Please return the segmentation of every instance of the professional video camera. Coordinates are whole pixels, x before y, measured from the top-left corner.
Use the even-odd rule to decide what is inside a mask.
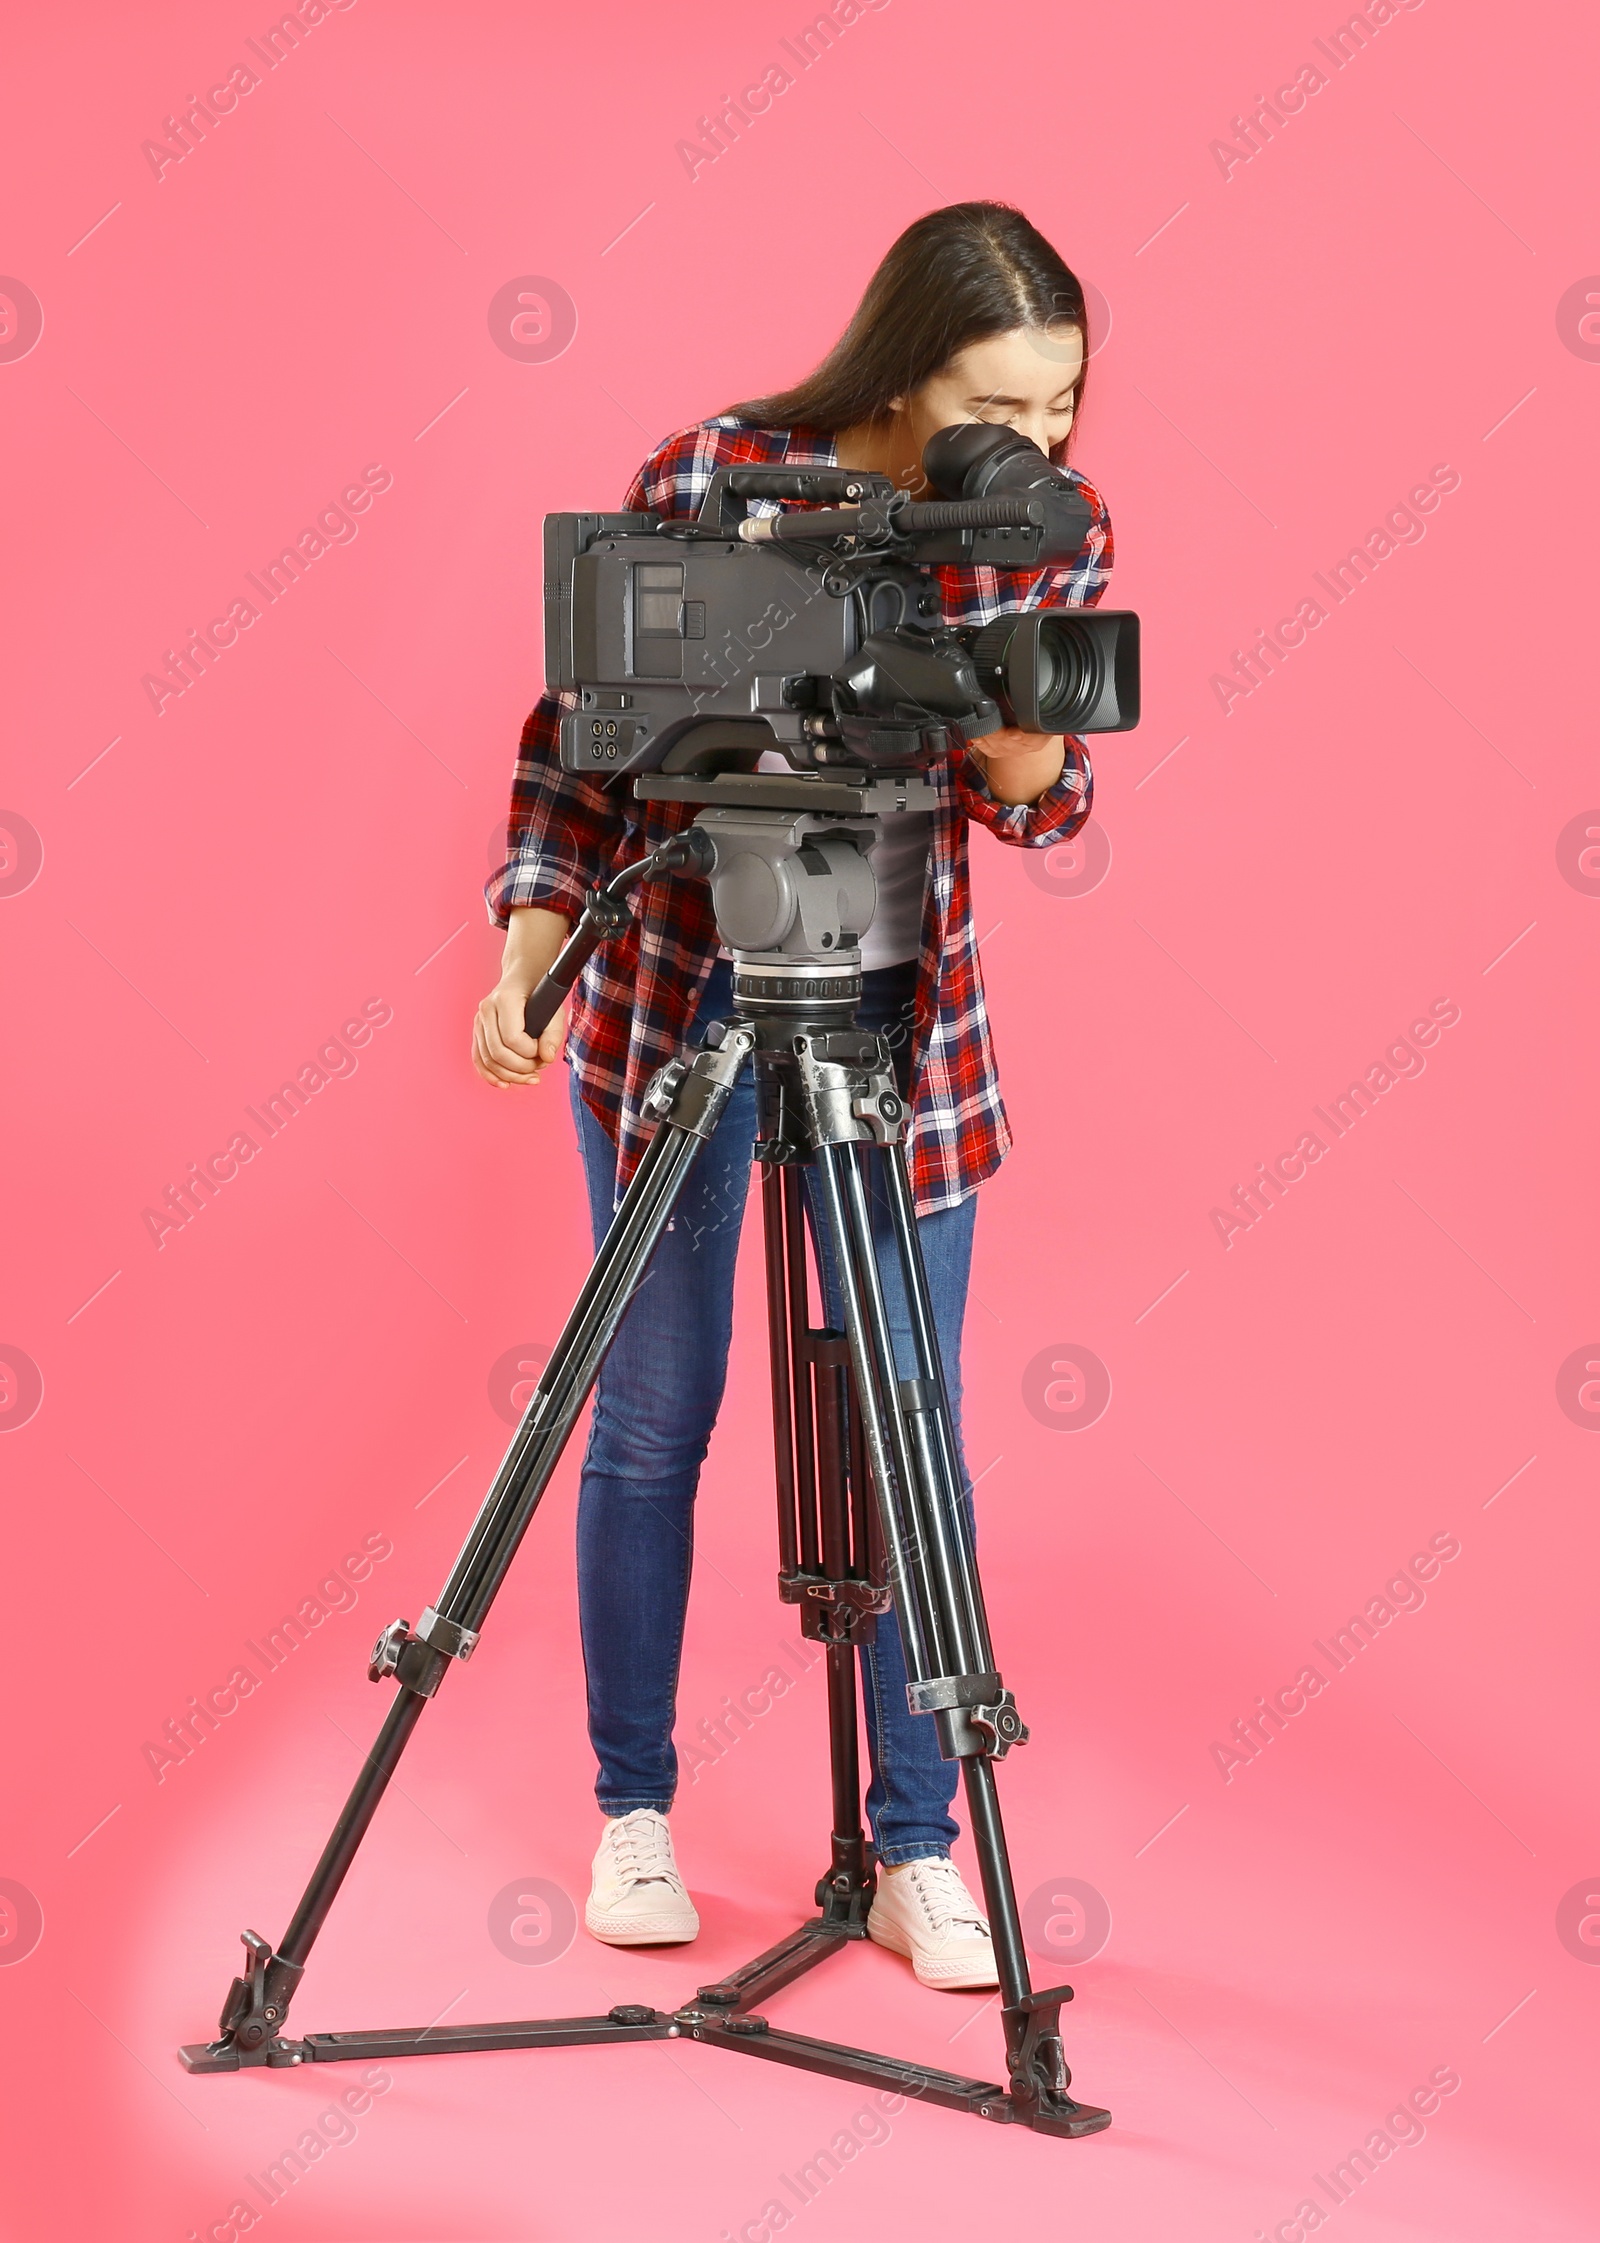
[[[972,422],[940,430],[924,449],[924,473],[941,498],[917,502],[880,474],[824,467],[734,467],[715,470],[697,518],[671,521],[649,513],[574,513],[545,518],[545,643],[549,688],[579,696],[560,724],[562,767],[589,776],[753,770],[762,751],[778,749],[793,770],[917,771],[1005,724],[1045,733],[1115,732],[1135,725],[1139,708],[1138,618],[1131,613],[1054,607],[960,628],[944,623],[934,569],[946,564],[1032,570],[1077,559],[1092,518],[1073,481],[1026,437],[1006,427]],[[794,511],[750,516],[750,500],[812,502]]]

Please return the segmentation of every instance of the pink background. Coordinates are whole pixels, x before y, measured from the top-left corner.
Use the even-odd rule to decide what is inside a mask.
[[[1073,457],[1109,498],[1119,555],[1108,602],[1145,616],[1146,721],[1096,752],[1106,877],[976,844],[985,961],[1017,1150],[985,1193],[966,1358],[985,1565],[1004,1665],[1035,1736],[1001,1776],[1040,1982],[1073,1978],[1069,2058],[1114,2130],[1076,2145],[905,2108],[794,2216],[806,2235],[1297,2236],[1294,2207],[1438,2068],[1461,2084],[1359,2187],[1341,2226],[1377,2238],[1587,2235],[1593,2188],[1575,2150],[1597,1972],[1590,1673],[1577,1642],[1594,1597],[1594,1133],[1587,1088],[1598,830],[1586,537],[1594,512],[1594,24],[1581,9],[1407,8],[1227,177],[1211,144],[1317,55],[1336,10],[880,6],[691,181],[675,144],[780,55],[807,15],[761,5],[555,10],[365,1],[332,14],[159,181],[141,144],[247,55],[268,11],[29,11],[11,25],[1,266],[44,307],[38,343],[0,346],[8,535],[7,1257],[1,1302],[11,1685],[0,1954],[15,2234],[226,2238],[229,2207],[351,2082],[343,2071],[190,2079],[173,2050],[210,2031],[247,1922],[277,1937],[382,1710],[363,1673],[371,1636],[434,1595],[507,1438],[490,1370],[550,1343],[586,1259],[564,1086],[502,1098],[470,1070],[468,1020],[499,959],[479,896],[523,718],[540,690],[539,524],[546,509],[613,504],[663,434],[813,364],[904,223],[969,195],[1015,200],[1111,307]],[[428,1716],[314,1959],[294,2017],[300,2030],[671,2002],[798,1920],[826,1858],[822,1690],[812,1674],[683,1791],[674,1826],[707,1929],[692,1954],[507,1956],[487,1930],[494,1896],[539,1877],[582,1902],[595,1834],[574,1619],[568,1465],[472,1664]],[[867,2103],[849,2086],[669,2046],[412,2062],[261,2220],[277,2237],[396,2239],[755,2236],[763,2204]],[[681,1735],[759,1679],[795,1630],[774,1600],[757,1270],[747,1259],[732,1400],[706,1478]],[[799,2028],[989,2072],[998,2019],[862,1951],[772,2005]],[[372,463],[393,477],[338,546],[159,716],[140,683]],[[142,1216],[370,999],[392,1011],[346,1073],[158,1248]],[[1440,465],[1460,483],[1270,679],[1224,713],[1211,679]],[[143,1749],[370,1534],[393,1545],[358,1593],[159,1782]],[[1211,1215],[1438,999],[1460,1017],[1280,1201],[1224,1247]],[[495,345],[490,299],[522,275],[553,279],[578,309],[571,348],[528,364]],[[1342,1675],[1314,1651],[1437,1534],[1460,1550]],[[1212,1747],[1310,1660],[1330,1685],[1225,1781]],[[1104,1896],[1110,1939],[1079,1963],[1049,1948],[1067,1878]],[[1090,1351],[1112,1382],[1095,1423],[1057,1405]]]

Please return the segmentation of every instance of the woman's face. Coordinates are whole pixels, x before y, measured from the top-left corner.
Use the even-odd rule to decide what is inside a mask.
[[[1048,454],[1066,438],[1073,419],[1073,391],[1083,364],[1083,336],[1077,327],[1057,323],[1048,329],[1018,328],[971,343],[900,405],[909,405],[909,439],[917,462],[929,438],[943,427],[974,421],[1012,426]],[[912,489],[921,486],[920,467]]]

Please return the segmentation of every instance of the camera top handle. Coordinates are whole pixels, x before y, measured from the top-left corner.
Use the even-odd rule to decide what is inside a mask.
[[[924,448],[922,469],[943,501],[1023,499],[1046,492],[1058,494],[1071,488],[1068,476],[1027,437],[1005,425],[963,421],[937,431]],[[858,505],[907,497],[881,472],[821,466],[741,465],[715,469],[696,522],[723,536],[734,532],[747,511],[735,501],[762,498]],[[997,526],[1038,519],[1025,513],[998,518],[968,514],[965,519],[970,526]],[[958,526],[955,522],[942,519],[904,522],[904,528],[927,530]]]
[[[872,499],[888,499],[895,489],[890,479],[878,474],[823,467],[800,468],[737,466],[714,470],[696,521],[723,537],[735,534],[748,509],[740,501],[763,498],[855,504]]]
[[[719,536],[742,536],[746,542],[805,542],[868,530],[870,542],[943,530],[1043,526],[1048,518],[1039,497],[1026,491],[990,497],[913,501],[881,474],[822,468],[732,467],[714,471],[696,519],[697,526]],[[780,516],[742,526],[748,520],[747,501],[756,498],[827,503],[852,510],[848,514],[832,510],[817,516],[791,518]],[[1081,508],[1087,528],[1089,510]]]
[[[1074,559],[1093,520],[1085,500],[1023,439],[1021,445],[1039,459],[1045,473],[1029,486],[968,496],[916,501],[881,474],[828,468],[736,467],[715,470],[693,525],[662,524],[663,534],[809,547],[846,541],[856,550],[936,564],[980,559],[1003,566],[1032,567]],[[755,498],[810,502],[815,511],[751,518],[747,503]],[[986,531],[1017,538],[1016,548],[972,551],[973,541]],[[985,428],[983,434],[1011,437],[1011,431]],[[967,483],[981,480],[976,470],[968,469]],[[942,434],[966,436],[965,428]]]

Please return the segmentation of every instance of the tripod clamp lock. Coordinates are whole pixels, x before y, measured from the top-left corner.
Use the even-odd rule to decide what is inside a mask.
[[[1003,1758],[1012,1745],[1026,1743],[1029,1733],[1009,1692],[1003,1692],[999,1701],[970,1708],[967,1718],[987,1757],[994,1759]]]
[[[835,1031],[796,1036],[793,1046],[799,1069],[799,1085],[808,1133],[820,1144],[867,1143],[891,1145],[903,1140],[907,1116],[907,1104],[898,1091],[886,1043],[879,1036],[855,1030]]]
[[[426,1644],[464,1662],[469,1659],[479,1639],[479,1632],[449,1620],[431,1607],[425,1610],[413,1634],[416,1641]]]
[[[711,1136],[754,1038],[749,1029],[720,1023],[723,1033],[690,1059],[678,1057],[664,1064],[651,1078],[639,1105],[642,1116],[650,1120],[666,1123],[703,1139]]]
[[[478,1632],[448,1620],[431,1607],[426,1610],[414,1630],[406,1618],[395,1619],[380,1634],[374,1646],[368,1669],[369,1679],[377,1682],[393,1676],[402,1686],[425,1698],[434,1695],[451,1659],[468,1660],[478,1640]]]
[[[850,1111],[853,1119],[864,1126],[874,1142],[885,1145],[900,1142],[906,1111],[905,1102],[893,1088],[886,1088],[876,1079],[865,1091],[851,1098]]]
[[[907,1700],[913,1713],[941,1713],[950,1718],[940,1728],[948,1729],[957,1757],[983,1756],[994,1760],[1004,1757],[1012,1745],[1026,1743],[1029,1734],[1011,1693],[995,1673],[982,1675],[946,1676],[906,1684]]]

